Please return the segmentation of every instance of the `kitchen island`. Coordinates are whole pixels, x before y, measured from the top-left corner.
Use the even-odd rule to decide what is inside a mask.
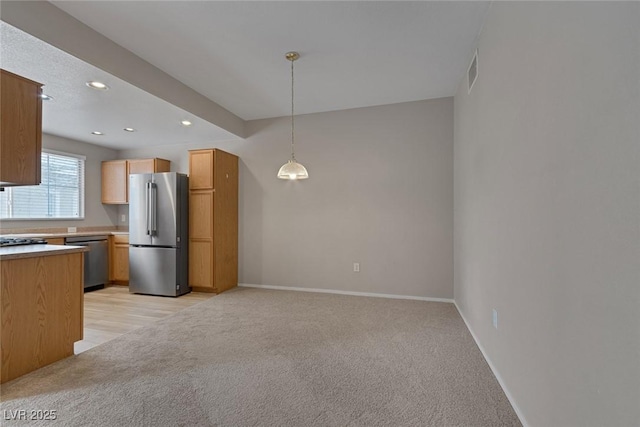
[[[0,351],[1,355],[0,384],[8,381],[73,354],[74,342],[83,339],[83,255],[88,249],[84,247],[49,245],[40,244],[8,247],[0,247]]]

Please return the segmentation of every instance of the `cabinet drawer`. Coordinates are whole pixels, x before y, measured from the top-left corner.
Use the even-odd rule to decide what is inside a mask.
[[[46,238],[47,244],[54,245],[65,245],[65,239],[63,238]]]
[[[128,244],[129,242],[129,236],[127,235],[112,235],[113,242],[116,244]]]

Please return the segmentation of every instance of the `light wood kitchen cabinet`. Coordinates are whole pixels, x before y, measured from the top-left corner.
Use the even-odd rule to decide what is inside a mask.
[[[1,367],[0,372],[0,382],[6,382],[51,363],[74,354],[74,342],[83,339],[83,252],[35,255],[26,258],[4,259],[0,262],[1,277],[0,308]]]
[[[65,245],[65,239],[63,238],[46,238],[47,244],[54,245]]]
[[[149,159],[131,159],[107,161],[102,161],[102,204],[128,204],[128,174],[166,172],[170,172],[170,161],[158,158],[151,158]]]
[[[189,184],[190,190],[212,190],[214,187],[213,176],[214,150],[198,150],[196,151],[190,151],[190,157]]]
[[[194,291],[219,293],[237,285],[238,279],[238,157],[218,149],[205,149],[189,151],[190,164],[189,175],[190,190],[189,225],[189,275],[190,285]]]
[[[42,84],[27,79],[4,70],[0,70],[1,111],[0,116],[0,186],[27,185],[38,185],[41,181],[42,97]]]
[[[120,284],[127,284],[129,280],[129,235],[111,235],[109,238],[109,278],[110,282]]]
[[[102,201],[103,204],[126,204],[128,201],[128,187],[127,180],[128,176],[127,171],[127,160],[116,160],[112,161],[103,161],[101,165]]]
[[[152,173],[157,172],[170,172],[170,161],[168,160],[157,158],[152,158],[150,159],[132,159],[128,160],[128,174]]]

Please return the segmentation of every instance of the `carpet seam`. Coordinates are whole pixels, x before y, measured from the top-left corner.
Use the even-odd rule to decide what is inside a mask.
[[[422,297],[420,296],[402,295],[362,292],[356,291],[346,291],[330,289],[316,288],[308,288],[268,285],[257,284],[239,283],[237,287],[290,291],[300,292],[319,293],[353,296],[406,300],[426,301],[431,302],[455,303],[454,299],[450,298]]]

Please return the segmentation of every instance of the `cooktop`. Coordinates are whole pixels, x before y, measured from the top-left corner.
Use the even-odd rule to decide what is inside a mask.
[[[0,247],[12,246],[23,245],[40,244],[44,244],[48,243],[45,240],[36,238],[28,238],[6,237],[0,237]]]

